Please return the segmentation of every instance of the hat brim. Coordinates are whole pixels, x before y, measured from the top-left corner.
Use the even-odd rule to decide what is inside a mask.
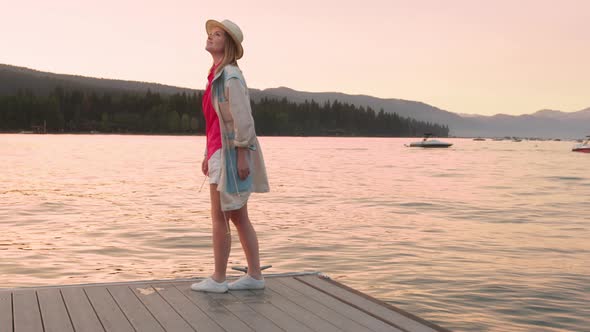
[[[237,50],[236,59],[240,59],[243,55],[243,48],[237,37],[228,29],[220,22],[215,20],[208,20],[206,23],[206,32],[209,34],[211,30],[215,27],[221,28],[223,30],[231,37],[234,42],[235,46],[236,44]]]

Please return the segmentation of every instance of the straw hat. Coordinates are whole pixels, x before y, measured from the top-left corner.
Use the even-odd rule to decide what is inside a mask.
[[[221,22],[214,20],[208,20],[206,23],[206,30],[208,35],[213,27],[218,27],[222,29],[232,38],[235,43],[237,47],[237,59],[240,59],[243,55],[243,46],[242,48],[243,35],[241,30],[238,25],[233,22],[229,20],[224,20]]]

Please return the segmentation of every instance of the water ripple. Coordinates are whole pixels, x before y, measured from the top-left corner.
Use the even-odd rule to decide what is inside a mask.
[[[569,142],[477,142],[452,138],[453,150],[430,151],[403,147],[410,139],[366,138],[314,138],[260,137],[273,192],[254,196],[249,204],[250,216],[258,233],[263,264],[273,264],[272,272],[321,271],[348,285],[455,331],[589,331],[590,268],[588,264],[590,229],[590,177],[579,155],[569,152]],[[208,190],[198,191],[203,179],[199,169],[203,137],[67,135],[0,135],[1,168],[0,179],[0,223],[3,231],[0,240],[2,287],[195,277],[209,274],[213,268]],[[234,229],[230,265],[245,265],[245,259]]]

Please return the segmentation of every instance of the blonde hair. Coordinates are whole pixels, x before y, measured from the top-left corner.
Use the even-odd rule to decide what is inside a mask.
[[[224,57],[220,64],[216,69],[215,74],[218,74],[225,66],[229,64],[233,65],[238,66],[237,61],[238,48],[232,37],[228,33],[224,31],[226,37],[225,44]]]

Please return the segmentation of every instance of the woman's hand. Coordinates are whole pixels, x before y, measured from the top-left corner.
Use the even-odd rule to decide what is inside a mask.
[[[208,176],[208,162],[207,157],[205,157],[202,162],[202,171],[205,176]]]
[[[237,169],[239,178],[242,180],[246,179],[250,173],[249,165],[248,160],[249,149],[247,148],[237,148]]]

